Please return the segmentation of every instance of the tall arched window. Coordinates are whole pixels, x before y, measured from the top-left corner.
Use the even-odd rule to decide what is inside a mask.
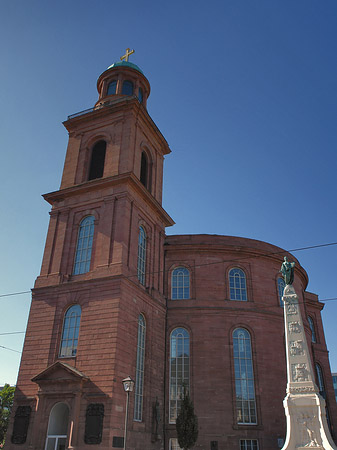
[[[171,292],[171,297],[173,300],[180,299],[190,299],[190,273],[188,269],[184,267],[177,267],[172,271]]]
[[[75,256],[75,260],[73,274],[75,275],[85,273],[90,270],[90,264],[91,260],[92,250],[94,231],[94,216],[88,216],[82,220],[80,224],[78,236]]]
[[[126,79],[123,83],[122,88],[122,95],[126,95],[130,96],[133,95],[133,83],[131,81],[127,80]]]
[[[138,321],[138,331],[137,354],[136,372],[135,391],[134,414],[134,420],[138,421],[142,421],[143,392],[144,382],[144,374],[145,352],[145,339],[146,325],[144,316],[140,313]]]
[[[325,400],[326,397],[325,385],[324,381],[323,374],[321,367],[317,362],[315,365],[316,370],[317,380],[318,386],[320,393]]]
[[[247,297],[246,278],[244,271],[238,268],[234,268],[229,271],[230,300],[231,299],[232,300],[247,301]]]
[[[146,262],[146,236],[144,228],[141,226],[139,227],[138,248],[137,273],[138,279],[142,285],[145,285]]]
[[[314,322],[311,316],[308,316],[308,321],[311,332],[311,339],[312,343],[317,343],[317,340],[316,335]]]
[[[64,318],[62,334],[60,346],[60,350],[59,357],[72,357],[76,356],[77,351],[79,331],[80,326],[81,312],[81,306],[77,304],[70,307],[66,312]]]
[[[238,328],[233,331],[233,343],[234,361],[235,381],[236,401],[237,423],[240,424],[257,424],[256,407],[255,392],[251,345],[251,338],[249,333],[246,329]]]
[[[321,366],[317,363],[315,363],[315,366],[317,378],[317,382],[319,390],[320,395],[326,400],[326,392],[324,379],[323,372]],[[327,402],[325,408],[327,422],[331,433],[331,424],[329,412]]]
[[[52,409],[50,413],[49,420],[46,442],[45,450],[56,450],[65,449],[66,447],[68,428],[69,414],[69,410],[68,406],[64,403],[57,403]]]
[[[106,142],[102,140],[95,144],[92,150],[89,172],[88,180],[91,180],[103,177],[106,149]]]
[[[282,308],[284,306],[282,298],[283,296],[285,286],[285,282],[284,282],[283,278],[279,277],[277,281],[278,291],[278,293],[279,303]]]
[[[169,392],[169,419],[170,423],[175,423],[180,406],[184,388],[189,390],[190,378],[190,339],[188,331],[183,328],[177,328],[172,331],[170,338],[170,375],[169,379],[170,383]]]
[[[141,163],[140,180],[143,185],[147,188],[148,188],[148,168],[149,170],[148,160],[147,156],[145,152],[142,152],[141,159]]]
[[[110,82],[108,86],[107,93],[107,95],[112,95],[116,94],[117,80],[113,80],[115,81]]]

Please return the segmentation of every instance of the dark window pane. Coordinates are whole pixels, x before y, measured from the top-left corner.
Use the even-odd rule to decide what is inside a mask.
[[[127,80],[123,82],[122,91],[122,95],[133,95],[133,83],[130,81]]]
[[[96,143],[92,151],[91,161],[90,165],[89,174],[88,180],[92,180],[94,179],[101,178],[103,175],[106,150],[106,142],[104,141],[98,141],[100,142]]]

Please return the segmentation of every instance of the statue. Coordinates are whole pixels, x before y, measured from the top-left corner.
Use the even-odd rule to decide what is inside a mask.
[[[284,257],[284,261],[282,264],[280,271],[282,274],[286,285],[292,285],[294,280],[294,272],[295,262],[288,262],[287,257]]]

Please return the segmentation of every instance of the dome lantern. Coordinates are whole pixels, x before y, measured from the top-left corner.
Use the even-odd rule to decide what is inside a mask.
[[[128,48],[125,55],[120,58],[120,61],[116,62],[108,67],[99,77],[97,83],[97,89],[99,94],[99,98],[95,106],[99,106],[117,98],[121,98],[125,96],[132,96],[138,98],[139,102],[146,108],[147,99],[150,93],[150,84],[140,68],[135,64],[128,61],[130,53],[131,55],[135,51]]]

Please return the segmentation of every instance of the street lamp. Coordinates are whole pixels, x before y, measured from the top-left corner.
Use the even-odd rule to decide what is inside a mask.
[[[129,375],[128,377],[122,380],[124,390],[127,394],[126,405],[125,419],[124,436],[124,445],[123,449],[126,450],[127,430],[128,415],[129,399],[129,393],[133,391],[134,385],[134,379],[133,381]]]

